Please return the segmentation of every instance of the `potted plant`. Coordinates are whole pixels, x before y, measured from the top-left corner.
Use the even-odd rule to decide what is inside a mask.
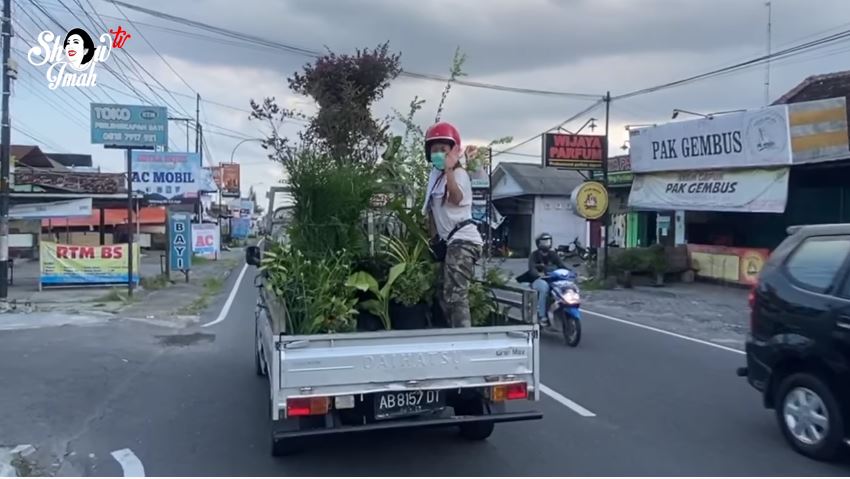
[[[649,252],[647,264],[648,268],[655,278],[655,286],[659,287],[664,285],[664,277],[668,267],[668,261],[664,246],[657,243],[649,248]]]
[[[379,284],[385,283],[389,275],[389,272],[392,265],[389,257],[385,255],[376,255],[374,256],[365,256],[354,261],[352,268],[353,271],[362,271],[367,273],[373,277]],[[375,331],[385,329],[382,320],[378,315],[374,314],[367,309],[360,308],[356,317],[356,327],[357,331]],[[378,299],[372,291],[368,290],[361,290],[355,289],[355,294],[358,304],[364,303],[370,300]]]
[[[391,294],[390,317],[393,329],[423,329],[428,327],[428,315],[434,293],[434,287],[436,276],[436,265],[428,261],[421,261],[408,265],[393,286]]]

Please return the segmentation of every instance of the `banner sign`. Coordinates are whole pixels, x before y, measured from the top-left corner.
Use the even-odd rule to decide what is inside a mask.
[[[243,239],[247,238],[250,232],[251,220],[247,218],[232,218],[231,221],[231,236],[236,239]]]
[[[172,213],[169,217],[168,227],[169,235],[169,259],[170,269],[174,271],[187,271],[191,269],[192,249],[190,241],[192,241],[192,231],[191,216],[186,213]]]
[[[795,103],[788,105],[789,113],[789,120],[793,158],[793,164],[813,163],[845,159],[850,157],[850,137],[848,130],[846,101],[845,97],[838,97],[829,99]]]
[[[222,190],[222,196],[227,197],[239,197],[241,192],[240,187],[240,166],[238,163],[220,164],[220,182]]]
[[[40,241],[40,281],[42,285],[78,285],[101,284],[127,284],[129,280],[127,255],[130,247],[126,244],[98,246],[67,245]],[[134,265],[140,264],[140,250],[138,245],[134,245],[133,249],[134,257]],[[138,268],[134,268],[133,279],[135,283],[139,282]]]
[[[544,166],[573,170],[602,170],[602,164],[607,152],[607,147],[604,136],[594,135],[580,135],[557,133],[545,133],[543,141]]]
[[[254,210],[254,202],[250,200],[246,199],[241,199],[239,215],[242,218],[252,218]]]
[[[690,257],[691,263],[699,277],[725,281],[746,285],[755,285],[759,275],[769,257],[769,249],[744,248],[709,245],[688,244],[687,249]]]
[[[487,189],[490,185],[490,159],[492,155],[491,148],[487,147],[478,147],[473,155],[473,158],[467,160],[467,170],[470,176],[471,186],[474,189]]]
[[[791,165],[791,152],[787,104],[764,108],[764,109],[695,120],[670,123],[653,127],[630,130],[630,152],[632,171],[636,173],[727,168]]]
[[[102,144],[115,147],[153,149],[158,146],[168,146],[167,135],[168,128],[167,109],[163,107],[132,105],[106,104],[91,104],[91,143],[96,144]]]
[[[608,173],[608,187],[626,185],[630,185],[633,180],[633,175],[631,171],[630,155],[622,155],[609,158],[607,163]],[[604,176],[602,171],[591,171],[591,179],[595,181],[602,181]]]
[[[629,198],[629,207],[638,209],[707,211],[724,212],[758,212],[781,213],[785,210],[788,194],[789,168],[774,169],[693,171],[644,174],[635,175]]]
[[[177,204],[187,198],[197,198],[199,189],[200,169],[200,156],[196,153],[182,153],[133,151],[131,157],[133,172],[133,190],[142,191],[150,204]]]
[[[193,224],[191,228],[192,234],[192,248],[194,255],[210,259],[215,259],[220,248],[220,232],[218,224],[208,223],[203,224]]]
[[[42,203],[34,203],[14,205],[10,208],[9,216],[13,219],[33,219],[56,218],[87,217],[91,216],[92,212],[92,198],[80,198],[82,199],[67,200]]]

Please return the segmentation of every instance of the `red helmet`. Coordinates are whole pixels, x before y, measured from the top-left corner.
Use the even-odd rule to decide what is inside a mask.
[[[440,122],[429,127],[425,134],[425,142],[426,158],[430,159],[430,148],[432,143],[436,141],[443,141],[451,143],[454,146],[461,147],[461,138],[459,132],[452,124],[445,122]]]

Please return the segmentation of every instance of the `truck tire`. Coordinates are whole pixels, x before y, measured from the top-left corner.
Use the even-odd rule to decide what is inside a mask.
[[[460,436],[467,440],[476,441],[483,441],[490,437],[494,431],[495,423],[491,422],[477,422],[475,423],[460,424],[459,428]],[[462,416],[480,416],[489,414],[482,398],[476,398],[464,401],[454,406],[455,415]]]
[[[843,452],[845,427],[844,411],[841,407],[836,394],[829,384],[817,376],[809,373],[794,373],[783,379],[776,390],[774,401],[776,414],[780,429],[788,442],[796,451],[812,459],[823,461],[835,460]],[[806,421],[800,430],[792,426],[799,421]],[[814,422],[813,418],[817,418],[818,425]]]

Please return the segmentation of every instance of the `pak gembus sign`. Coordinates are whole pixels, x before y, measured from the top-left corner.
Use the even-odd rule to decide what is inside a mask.
[[[788,196],[789,168],[694,171],[656,173],[637,175],[633,181],[628,203],[629,207],[634,209],[741,212],[780,213],[785,211]]]
[[[640,173],[727,168],[752,168],[790,165],[792,161],[791,144],[787,105],[779,105],[758,110],[722,115],[710,118],[670,123],[654,127],[634,129],[630,133],[630,152],[631,168],[634,173]]]

